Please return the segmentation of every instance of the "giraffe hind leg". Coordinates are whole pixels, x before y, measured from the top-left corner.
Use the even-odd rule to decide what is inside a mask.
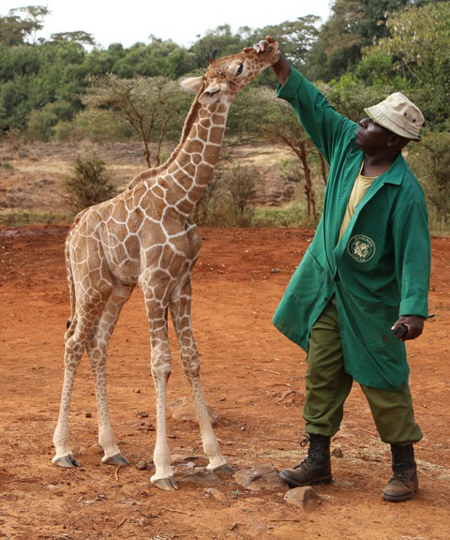
[[[133,286],[115,285],[106,303],[105,308],[98,321],[87,343],[87,349],[95,381],[99,429],[99,435],[98,440],[104,451],[103,463],[116,466],[129,464],[128,460],[122,455],[115,441],[109,413],[106,381],[107,353],[108,345],[123,306],[129,298],[134,288]]]
[[[53,437],[53,441],[56,451],[55,455],[52,460],[52,464],[66,468],[71,468],[79,465],[72,452],[69,440],[69,416],[73,386],[77,369],[86,345],[86,338],[92,326],[88,324],[77,324],[73,331],[67,329],[66,336],[64,366],[64,377],[60,409],[57,425]]]
[[[78,366],[93,330],[98,323],[105,301],[105,297],[108,298],[110,291],[106,290],[101,292],[92,288],[77,296],[77,307],[70,326],[66,331],[65,338],[64,378],[60,410],[57,425],[54,433],[53,440],[56,451],[51,463],[55,465],[67,468],[78,465],[70,446],[69,435],[69,418],[73,386]]]

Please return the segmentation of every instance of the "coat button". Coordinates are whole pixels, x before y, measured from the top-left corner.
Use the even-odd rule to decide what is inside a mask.
[[[328,298],[326,297],[324,297],[324,301],[327,302],[328,300]]]

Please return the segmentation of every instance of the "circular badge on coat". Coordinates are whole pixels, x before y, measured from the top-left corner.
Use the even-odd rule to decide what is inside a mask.
[[[349,254],[354,260],[358,262],[363,263],[367,262],[372,259],[375,253],[375,245],[372,239],[364,235],[354,235],[348,243],[347,249]]]

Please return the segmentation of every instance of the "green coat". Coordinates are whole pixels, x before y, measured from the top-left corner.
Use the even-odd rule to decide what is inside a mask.
[[[314,238],[289,284],[273,319],[275,326],[286,336],[307,351],[310,330],[332,296],[336,294],[338,302],[338,313],[346,371],[358,382],[364,385],[390,391],[398,391],[408,385],[409,368],[406,359],[405,344],[393,337],[391,327],[401,315],[413,315],[428,316],[427,300],[430,268],[430,242],[425,198],[421,187],[400,154],[390,168],[375,180],[359,205],[341,240],[337,243],[340,227],[353,185],[362,165],[363,153],[355,143],[355,135],[358,125],[337,113],[318,90],[297,71],[291,67],[291,73],[284,85],[278,89],[277,95],[291,103],[308,135],[330,164],[330,171],[325,195],[323,213]]]

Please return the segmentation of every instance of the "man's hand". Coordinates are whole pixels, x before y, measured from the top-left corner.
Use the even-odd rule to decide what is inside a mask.
[[[273,70],[279,81],[282,86],[289,76],[290,72],[290,65],[284,57],[279,54],[279,61],[272,65]],[[255,44],[251,47],[244,48],[244,51],[254,49],[257,54],[264,52],[273,40],[273,38],[268,37],[264,40],[262,40]]]
[[[400,324],[404,324],[408,328],[408,332],[400,339],[403,341],[415,339],[421,335],[423,331],[424,325],[424,318],[420,316],[401,316],[390,330],[394,331]]]

